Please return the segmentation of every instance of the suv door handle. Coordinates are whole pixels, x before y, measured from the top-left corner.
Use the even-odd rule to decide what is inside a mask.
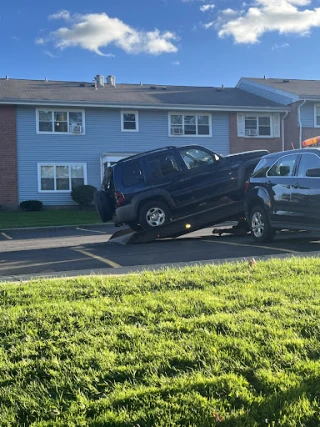
[[[294,184],[291,186],[296,189],[299,189],[300,188],[300,184],[298,183]]]

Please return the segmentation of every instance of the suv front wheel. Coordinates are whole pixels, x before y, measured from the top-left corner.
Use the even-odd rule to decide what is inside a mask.
[[[264,208],[260,206],[255,206],[250,213],[250,228],[253,239],[258,242],[271,242],[273,239],[275,234],[275,230],[271,228],[269,221],[268,216]]]
[[[139,214],[139,222],[141,229],[146,230],[155,227],[160,226],[170,221],[171,214],[170,210],[166,204],[157,200],[153,200],[155,201],[150,201],[145,203],[140,209]]]

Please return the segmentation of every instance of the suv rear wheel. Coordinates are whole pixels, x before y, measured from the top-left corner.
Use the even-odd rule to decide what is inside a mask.
[[[155,201],[150,201],[145,203],[140,209],[139,214],[139,223],[142,229],[144,230],[159,226],[160,226],[170,221],[171,214],[170,210],[166,204],[157,200],[153,200]]]
[[[271,242],[273,239],[275,234],[275,230],[271,228],[267,214],[264,208],[260,206],[255,206],[250,213],[250,227],[252,236],[255,241],[260,242]]]

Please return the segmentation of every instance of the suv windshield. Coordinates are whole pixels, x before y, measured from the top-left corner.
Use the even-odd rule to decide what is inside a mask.
[[[204,150],[202,150],[198,148],[188,148],[186,149],[182,149],[181,148],[180,153],[185,164],[188,169],[191,169],[215,163],[215,158],[208,152]]]

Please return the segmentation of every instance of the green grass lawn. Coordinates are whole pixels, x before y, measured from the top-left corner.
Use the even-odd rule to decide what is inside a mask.
[[[66,209],[55,210],[45,210],[37,212],[11,211],[0,211],[0,229],[12,228],[35,227],[55,226],[68,225],[87,224],[100,223],[101,221],[96,211],[94,210]]]
[[[1,284],[0,290],[0,426],[85,426],[106,427],[187,426],[202,427],[219,425],[232,427],[271,426],[320,426],[320,259],[292,259],[261,262],[251,267],[246,263],[192,268],[118,277],[89,277],[73,279],[40,280],[21,284]]]

